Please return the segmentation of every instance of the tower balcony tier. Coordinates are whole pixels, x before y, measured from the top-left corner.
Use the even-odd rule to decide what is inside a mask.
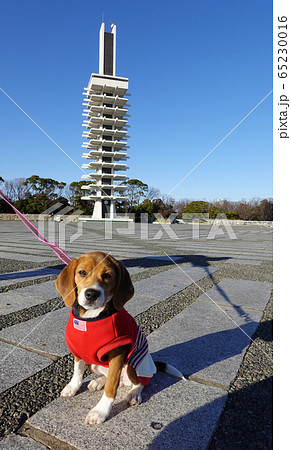
[[[88,87],[83,89],[90,94],[94,93],[97,94],[101,94],[108,93],[112,95],[124,96],[127,92],[128,88],[128,78],[114,76],[110,75],[100,74],[96,74],[92,73],[89,82]]]
[[[124,138],[130,138],[127,134],[127,130],[110,129],[104,128],[94,128],[89,131],[85,131],[82,136],[83,137],[90,139],[101,135],[108,136],[115,138],[117,140]]]
[[[115,181],[118,180],[126,181],[128,178],[126,175],[122,174],[99,174],[95,172],[91,173],[82,175],[81,177],[82,179],[91,180],[95,179],[96,180],[100,180],[103,178],[109,178]]]
[[[90,107],[91,106],[97,106],[105,104],[111,104],[114,108],[115,106],[122,107],[128,102],[128,98],[119,96],[111,96],[104,94],[95,95],[97,94],[91,94],[93,95],[88,95],[88,97],[84,99],[84,101],[83,105]],[[130,106],[129,103],[128,106]]]
[[[126,153],[116,152],[107,151],[99,150],[92,150],[88,153],[83,153],[82,158],[91,159],[95,159],[101,156],[107,157],[111,157],[115,160],[113,161],[124,160],[130,159],[129,158]]]
[[[129,148],[126,141],[112,141],[97,139],[93,139],[88,142],[83,142],[82,146],[83,148],[92,149],[96,149],[96,150],[103,146],[113,147],[115,149]]]
[[[91,118],[87,121],[84,119],[82,126],[86,126],[88,128],[94,128],[103,127],[104,125],[108,125],[113,126],[116,128],[121,128],[125,127],[129,128],[131,126],[127,124],[127,119],[113,118],[109,118],[102,116],[95,116],[93,117],[89,117]]]
[[[84,196],[80,198],[83,200],[95,201],[98,200],[110,200],[121,201],[125,201],[129,198],[126,196],[106,195],[98,196],[96,195],[90,195],[88,196]]]
[[[128,168],[126,164],[103,162],[90,162],[90,163],[82,165],[82,168],[89,169],[93,169],[98,170],[104,168],[110,168],[118,171],[121,170],[127,170]]]
[[[92,184],[86,185],[81,187],[81,189],[86,190],[94,190],[98,191],[104,189],[112,189],[116,191],[123,191],[127,189],[127,186],[125,185],[117,185],[113,184],[107,185],[109,184],[103,185],[105,184],[99,185],[95,184],[91,183]]]
[[[111,107],[103,105],[99,106],[93,106],[89,108],[91,109],[86,109],[82,110],[84,111],[82,115],[88,117],[96,116],[96,114],[102,114],[102,115],[106,114],[121,118],[125,116],[128,112],[128,109],[124,108],[115,107]]]

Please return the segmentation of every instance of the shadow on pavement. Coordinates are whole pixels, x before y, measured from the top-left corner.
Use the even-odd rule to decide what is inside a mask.
[[[225,330],[204,335],[191,340],[164,348],[159,351],[152,353],[152,356],[155,361],[162,361],[171,364],[181,371],[186,376],[192,375],[218,362],[226,360],[241,353],[251,342],[249,338],[242,332],[242,330],[250,337],[254,334],[259,324],[253,321],[236,328]],[[269,327],[268,321],[262,323],[260,327],[264,324],[262,328]]]
[[[202,407],[198,408],[174,421],[160,431],[159,435],[155,438],[149,447],[152,450],[166,448],[189,450],[207,449],[233,449],[237,448],[246,449],[256,449],[261,448],[268,449],[272,449],[272,377],[264,380],[254,383],[247,387],[229,394],[226,403],[225,411],[221,415],[218,425],[214,432],[214,425],[219,416],[224,398],[220,398]],[[212,431],[212,437],[210,443],[205,442],[205,435],[208,436],[210,431]],[[208,428],[212,426],[212,430]]]

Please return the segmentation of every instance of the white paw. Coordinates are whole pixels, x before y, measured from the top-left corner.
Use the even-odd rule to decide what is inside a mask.
[[[138,388],[133,388],[126,397],[126,401],[132,406],[135,406],[140,404],[141,402],[142,404],[142,394],[141,396],[142,389]]]
[[[79,386],[75,386],[70,383],[65,386],[65,387],[62,391],[60,395],[62,396],[60,397],[70,397],[75,396],[79,389]]]
[[[106,381],[106,377],[105,376],[101,376],[96,379],[93,380],[89,383],[88,388],[91,391],[100,391],[104,386]]]
[[[90,410],[86,417],[85,422],[87,424],[99,424],[104,422],[107,418],[109,416],[114,399],[110,398],[107,397],[105,393],[103,393],[102,397],[98,403],[94,408]]]
[[[104,422],[108,416],[109,415],[106,415],[104,411],[98,410],[98,408],[93,408],[87,415],[85,421],[86,424],[99,424]]]

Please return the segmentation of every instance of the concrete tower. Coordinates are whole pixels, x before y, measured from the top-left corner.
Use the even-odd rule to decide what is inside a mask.
[[[116,26],[112,24],[110,32],[105,32],[105,26],[103,22],[100,28],[99,47],[99,74],[91,74],[88,85],[84,90],[84,104],[85,108],[83,113],[84,118],[83,125],[89,131],[84,131],[83,136],[88,140],[81,145],[89,151],[81,156],[91,161],[81,166],[91,170],[89,174],[81,176],[83,179],[90,180],[90,184],[84,186],[81,188],[95,191],[94,195],[83,196],[82,200],[90,200],[95,202],[92,220],[116,219],[115,201],[128,199],[123,195],[126,186],[119,184],[127,179],[126,175],[119,172],[128,170],[126,162],[128,157],[126,152],[128,148],[127,141],[127,132],[128,106],[127,102],[128,78],[116,77]]]

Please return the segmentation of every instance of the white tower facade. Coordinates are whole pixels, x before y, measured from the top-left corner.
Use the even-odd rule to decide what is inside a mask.
[[[84,90],[84,104],[85,108],[83,113],[84,118],[83,125],[86,129],[82,136],[87,139],[81,146],[89,150],[81,156],[89,161],[81,166],[91,171],[81,177],[91,182],[81,188],[95,191],[95,195],[84,195],[81,199],[95,202],[92,218],[93,220],[116,219],[115,202],[128,199],[122,194],[127,187],[120,184],[128,178],[122,173],[128,169],[127,162],[127,151],[128,147],[127,142],[128,116],[128,78],[116,77],[116,26],[112,24],[110,33],[106,32],[104,22],[100,27],[99,47],[99,74],[91,74],[88,86]]]

